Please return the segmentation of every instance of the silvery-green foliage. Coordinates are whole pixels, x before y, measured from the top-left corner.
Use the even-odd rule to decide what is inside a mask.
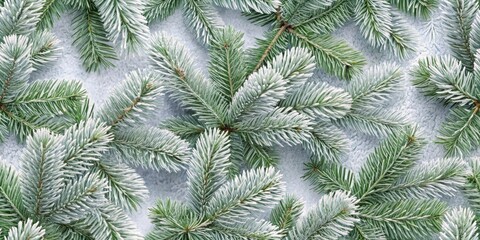
[[[171,15],[176,9],[181,8],[183,13],[185,23],[190,30],[200,42],[207,44],[212,41],[212,33],[222,27],[223,23],[214,6],[219,6],[235,10],[250,12],[257,11],[255,12],[270,13],[274,12],[276,7],[280,4],[279,0],[196,0],[147,0],[145,6],[144,15],[149,23],[153,22],[156,20],[164,20]]]
[[[20,160],[22,161],[20,174],[12,167],[1,164],[0,169],[0,228],[5,230],[0,235],[12,240],[37,239],[141,239],[134,226],[125,213],[110,203],[105,195],[109,190],[107,181],[89,167],[98,163],[102,154],[108,151],[108,145],[113,138],[105,125],[95,120],[86,120],[66,130],[65,135],[58,135],[46,129],[40,129],[27,138],[26,145]],[[101,228],[109,229],[112,231],[96,231]]]
[[[391,99],[392,94],[401,89],[401,71],[397,66],[386,64],[375,67],[355,76],[346,91],[323,83],[308,82],[315,69],[315,58],[307,48],[291,48],[279,54],[256,71],[249,71],[241,33],[228,27],[214,32],[209,47],[211,59],[208,65],[209,76],[204,76],[195,66],[195,60],[184,46],[163,33],[153,38],[150,49],[150,57],[152,68],[160,77],[170,98],[193,114],[163,122],[161,127],[169,130],[192,143],[208,128],[215,127],[227,133],[231,139],[233,172],[244,162],[252,167],[269,166],[276,164],[277,159],[272,148],[275,145],[291,145],[302,144],[315,155],[335,160],[346,147],[346,140],[339,126],[364,132],[378,137],[382,137],[398,130],[407,123],[398,111],[375,111],[375,109],[386,105]]]
[[[358,175],[338,163],[334,163],[320,159],[314,159],[307,166],[306,178],[313,183],[315,190],[331,192],[339,190],[348,192],[357,199],[358,214],[359,222],[355,222],[353,229],[349,233],[349,237],[355,239],[416,239],[428,237],[441,230],[442,218],[447,209],[447,204],[437,199],[442,196],[453,196],[466,183],[462,176],[465,168],[463,160],[454,158],[414,165],[424,143],[422,139],[416,137],[416,129],[408,128],[392,134],[377,147],[373,153],[369,155]]]
[[[450,47],[452,55],[428,57],[419,61],[418,65],[412,72],[414,85],[425,95],[446,104],[451,110],[440,130],[437,142],[443,145],[447,156],[464,156],[480,145],[480,74],[479,70],[480,58],[479,47],[480,41],[478,37],[480,29],[479,6],[476,0],[449,0],[442,3],[443,15],[442,23],[446,33],[446,41]]]
[[[60,16],[63,12],[74,11],[75,16],[72,21],[74,45],[78,48],[83,65],[87,71],[97,71],[104,68],[114,67],[114,62],[118,57],[113,45],[118,44],[122,49],[128,52],[133,52],[144,46],[148,40],[149,31],[146,19],[143,15],[145,5],[144,1],[138,0],[45,0],[41,1],[30,1],[36,2],[40,5],[36,8],[39,15],[39,20],[36,24],[40,30],[52,29],[54,23]]]
[[[48,128],[55,132],[59,132],[80,120],[83,115],[83,107],[86,97],[86,93],[79,81],[49,80],[29,82],[31,73],[57,58],[58,51],[57,41],[50,33],[43,31],[36,31],[36,26],[40,20],[40,12],[43,1],[19,0],[6,0],[0,10],[0,124],[0,140],[4,139],[8,133],[12,132],[22,141],[35,130],[42,128]]]
[[[187,172],[188,180],[188,199],[186,203],[169,200],[159,200],[155,207],[151,209],[150,216],[155,228],[147,235],[146,239],[278,239],[281,235],[280,230],[270,222],[255,218],[255,213],[261,212],[267,207],[273,207],[283,195],[284,189],[280,174],[272,168],[262,168],[245,171],[231,179],[227,179],[230,163],[230,140],[227,134],[217,129],[208,129],[199,137],[192,155],[189,168]]]

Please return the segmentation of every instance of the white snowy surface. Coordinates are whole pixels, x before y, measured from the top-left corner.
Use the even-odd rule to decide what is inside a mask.
[[[444,153],[442,147],[433,143],[436,133],[448,112],[443,105],[428,100],[420,94],[416,90],[410,83],[409,71],[421,57],[448,53],[439,33],[432,39],[426,34],[425,23],[409,21],[418,34],[418,51],[413,56],[401,61],[371,48],[361,36],[357,28],[352,22],[335,32],[336,37],[345,39],[354,47],[362,51],[367,58],[369,66],[385,62],[394,62],[401,66],[405,74],[405,87],[403,93],[397,95],[391,106],[405,112],[411,122],[418,124],[420,135],[430,142],[423,151],[422,161],[434,160],[442,157]],[[73,45],[71,22],[72,14],[66,13],[56,23],[53,32],[61,41],[62,52],[58,61],[33,74],[32,80],[52,79],[77,79],[82,81],[92,101],[97,106],[101,106],[114,87],[119,85],[127,73],[133,70],[147,68],[148,62],[146,53],[139,53],[135,56],[121,56],[121,60],[116,62],[116,67],[96,73],[87,73],[82,66],[77,51]],[[186,176],[184,172],[176,173],[159,172],[137,169],[144,178],[150,192],[150,197],[140,210],[131,214],[134,221],[143,234],[147,233],[152,227],[148,218],[148,208],[152,206],[157,199],[169,198],[183,200],[186,187]],[[277,148],[282,158],[278,169],[282,172],[287,188],[287,192],[300,197],[306,202],[307,209],[318,201],[320,195],[311,190],[309,183],[302,180],[304,164],[308,159],[308,154],[300,147]],[[193,36],[184,25],[181,11],[178,11],[164,22],[154,24],[150,27],[152,35],[158,32],[163,31],[176,38],[188,47],[199,68],[206,72],[206,65],[208,61],[207,51],[202,45],[196,42]],[[367,157],[378,143],[377,139],[353,132],[348,132],[350,149],[343,157],[346,166],[354,170],[358,171]],[[244,33],[246,47],[254,46],[255,37],[261,37],[266,29],[251,24],[237,12],[218,9],[225,23],[233,26]],[[22,150],[22,145],[17,143],[12,135],[8,140],[0,145],[0,160],[17,166]],[[156,124],[162,120],[174,116],[180,112],[179,108],[164,96],[159,103],[157,114],[151,119],[151,124]],[[312,80],[316,81],[326,81],[337,86],[344,86],[345,82],[324,74],[319,70]],[[447,200],[453,204],[464,204],[461,195]]]

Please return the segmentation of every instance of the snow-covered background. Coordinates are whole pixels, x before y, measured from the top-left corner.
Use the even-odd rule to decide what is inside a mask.
[[[448,53],[442,38],[442,34],[438,33],[433,37],[427,33],[426,23],[410,20],[411,27],[417,31],[418,35],[417,47],[418,51],[410,57],[401,61],[371,48],[361,36],[357,27],[352,22],[338,30],[335,35],[346,40],[354,47],[362,51],[367,58],[369,66],[386,62],[394,62],[401,66],[405,74],[405,87],[403,92],[395,96],[395,100],[391,103],[391,107],[405,112],[411,122],[418,125],[421,136],[427,139],[429,143],[423,152],[421,161],[435,160],[442,157],[444,153],[441,147],[432,143],[435,138],[436,133],[448,112],[442,105],[428,100],[420,94],[416,90],[410,83],[408,73],[415,64],[419,58],[431,55]],[[72,46],[72,29],[71,24],[72,14],[66,13],[55,24],[53,31],[61,42],[62,52],[58,61],[33,74],[32,80],[51,79],[77,79],[82,81],[92,101],[98,106],[102,105],[114,87],[119,85],[127,73],[133,70],[147,68],[148,62],[146,53],[139,53],[135,56],[121,56],[121,60],[116,62],[116,67],[96,73],[87,73],[82,66],[77,50]],[[186,176],[184,172],[176,173],[159,172],[137,169],[144,178],[150,192],[150,197],[140,210],[130,214],[142,233],[146,233],[152,228],[148,216],[148,208],[152,206],[157,199],[169,198],[183,200],[186,187]],[[309,183],[302,180],[304,164],[308,159],[308,154],[299,147],[284,147],[277,150],[282,154],[279,169],[282,173],[287,187],[287,192],[300,197],[306,202],[307,208],[313,206],[321,196],[311,190]],[[150,28],[152,35],[158,32],[163,31],[174,37],[188,47],[199,68],[206,72],[208,57],[206,49],[194,39],[193,35],[185,27],[181,11],[178,11],[164,22],[152,24]],[[343,157],[346,166],[356,171],[359,170],[368,155],[378,143],[377,139],[353,132],[348,132],[350,149]],[[240,13],[223,9],[218,9],[225,23],[233,26],[238,30],[244,32],[245,46],[249,47],[255,45],[255,37],[261,37],[266,29],[249,23]],[[6,142],[0,144],[0,160],[17,165],[22,151],[22,145],[17,143],[12,135]],[[179,108],[165,97],[159,102],[157,114],[152,118],[151,123],[155,124],[179,113]],[[326,75],[319,70],[311,80],[316,81],[326,81],[337,86],[344,86],[345,82]],[[461,197],[446,199],[453,204],[464,204]]]

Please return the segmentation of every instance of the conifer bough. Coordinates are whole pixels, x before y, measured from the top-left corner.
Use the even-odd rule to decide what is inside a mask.
[[[247,12],[256,11],[256,12],[269,13],[274,12],[276,7],[280,4],[279,0],[147,0],[146,2],[144,14],[148,22],[150,23],[156,20],[164,20],[174,12],[177,8],[182,7],[184,19],[187,25],[190,30],[195,33],[197,39],[206,44],[210,41],[212,33],[223,25],[221,18],[218,15],[215,9],[214,5]]]
[[[414,85],[425,95],[445,103],[452,108],[450,113],[439,132],[438,143],[443,145],[448,156],[463,156],[479,146],[480,140],[480,54],[480,19],[478,1],[472,0],[448,0],[442,5],[443,13],[443,24],[446,34],[446,40],[450,47],[453,55],[430,57],[420,60],[417,67],[412,72]]]
[[[151,211],[150,216],[154,225],[154,230],[145,237],[150,240],[177,239],[277,239],[281,236],[277,227],[267,221],[255,218],[254,213],[259,212],[266,207],[273,207],[281,198],[284,191],[284,184],[280,181],[281,175],[272,168],[265,168],[248,170],[228,180],[227,175],[230,168],[230,142],[228,134],[217,129],[209,129],[200,136],[190,162],[190,167],[187,173],[188,179],[188,202],[184,203],[168,200],[160,200]]]
[[[242,34],[227,27],[213,33],[209,48],[210,58],[208,69],[211,78],[206,78],[195,68],[193,58],[183,46],[174,40],[164,35],[154,37],[150,51],[152,66],[164,82],[166,92],[180,105],[193,112],[193,116],[186,116],[165,121],[160,126],[193,143],[206,128],[216,127],[228,133],[231,139],[232,159],[236,167],[242,161],[253,167],[274,165],[278,158],[272,149],[275,144],[302,144],[314,154],[331,159],[337,159],[340,152],[345,148],[346,142],[342,132],[337,126],[347,127],[380,137],[395,131],[406,123],[398,112],[389,110],[381,111],[376,110],[386,104],[393,93],[400,89],[401,73],[398,67],[388,64],[372,68],[354,78],[346,91],[323,83],[306,82],[312,76],[315,68],[314,58],[307,49],[293,48],[280,54],[255,72],[250,72],[243,48]]]
[[[415,16],[428,17],[437,5],[437,0],[420,1],[414,0],[314,0],[304,0],[300,1],[282,0],[275,13],[254,12],[245,14],[254,22],[263,25],[269,25],[273,28],[265,34],[264,38],[258,40],[258,48],[251,56],[253,64],[250,68],[257,69],[289,46],[302,47],[309,49],[315,55],[317,64],[322,69],[328,73],[345,79],[349,79],[364,66],[365,60],[361,53],[349,46],[347,42],[333,37],[332,32],[350,20],[354,20],[359,27],[363,36],[373,47],[392,52],[397,56],[403,57],[414,50],[414,34],[400,15],[394,8],[396,7],[400,10]]]
[[[415,129],[408,128],[403,131],[395,133],[381,143],[369,157],[357,176],[353,172],[337,163],[333,163],[319,159],[314,159],[308,166],[307,179],[311,180],[316,190],[329,192],[338,190],[350,192],[357,200],[359,222],[355,222],[353,229],[349,233],[349,237],[353,239],[424,239],[441,230],[442,218],[447,209],[447,205],[437,199],[443,195],[454,196],[465,183],[463,176],[465,167],[463,161],[456,158],[439,160],[414,165],[424,142],[415,135]]]
[[[146,71],[133,71],[127,75],[126,80],[114,90],[106,102],[94,116],[99,121],[110,127],[108,132],[113,137],[109,144],[110,148],[109,154],[97,161],[92,170],[102,178],[106,179],[110,190],[107,194],[109,200],[116,205],[128,210],[135,210],[146,199],[148,191],[141,177],[129,166],[136,166],[156,170],[178,171],[184,167],[188,161],[190,154],[190,148],[188,143],[169,131],[144,125],[147,117],[153,113],[156,102],[161,94],[162,88],[156,74]],[[85,148],[89,147],[90,142],[85,142]]]
[[[57,135],[45,129],[38,130],[33,135],[28,137],[25,149],[23,153],[20,176],[13,168],[0,164],[0,226],[1,232],[0,237],[13,240],[40,239],[141,239],[133,224],[122,210],[109,202],[104,194],[109,190],[107,181],[101,176],[91,171],[91,166],[99,161],[99,157],[108,150],[108,145],[111,140],[111,135],[107,133],[108,128],[94,121],[87,121],[66,130],[65,135]]]
[[[41,6],[39,6],[40,20],[37,25],[40,30],[52,28],[55,20],[60,17],[61,13],[67,10],[74,11],[75,15],[72,21],[73,31],[73,44],[78,48],[83,65],[87,71],[96,71],[103,68],[113,67],[113,62],[118,58],[113,44],[120,42],[120,47],[124,50],[132,52],[144,46],[147,42],[149,34],[149,30],[146,24],[146,20],[142,13],[144,10],[144,1],[140,0],[43,0],[39,1],[35,0],[25,0],[33,2],[41,2]]]
[[[84,115],[82,107],[85,101],[86,93],[78,81],[45,80],[29,83],[29,79],[32,72],[55,59],[58,52],[57,41],[50,33],[36,30],[35,26],[40,20],[42,1],[16,0],[6,0],[0,10],[0,64],[0,141],[4,139],[9,132],[15,133],[19,139],[23,140],[34,131],[41,128],[48,128],[56,132],[60,131],[79,121]]]

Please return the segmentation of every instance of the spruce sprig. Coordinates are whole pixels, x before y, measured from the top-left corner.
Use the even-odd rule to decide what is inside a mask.
[[[87,71],[96,71],[114,66],[114,61],[119,59],[113,45],[119,42],[120,48],[129,52],[133,52],[146,45],[148,39],[149,31],[145,17],[143,16],[144,6],[144,2],[140,0],[42,0],[39,8],[40,20],[37,25],[40,30],[44,30],[51,29],[54,23],[64,11],[74,11],[75,15],[72,21],[74,45],[78,48],[83,65]]]
[[[79,121],[83,117],[82,106],[85,101],[86,93],[79,81],[46,80],[29,83],[29,79],[32,72],[55,59],[58,53],[57,41],[49,32],[37,31],[35,27],[40,20],[41,1],[15,0],[6,0],[0,10],[0,66],[0,140],[4,139],[9,132],[13,132],[22,141],[36,129],[45,128],[58,132]]]
[[[353,20],[359,28],[364,38],[375,48],[388,51],[399,57],[403,58],[415,50],[414,43],[415,34],[409,27],[405,20],[395,8],[411,15],[418,17],[427,18],[438,5],[438,0],[418,1],[356,0],[352,1],[346,0],[335,0],[331,1],[317,0],[291,1],[286,0],[281,2],[275,13],[266,14],[261,12],[245,13],[255,24],[270,25],[272,29],[266,33],[264,37],[258,40],[258,48],[251,53],[254,64],[249,68],[257,69],[264,63],[270,60],[282,50],[289,46],[304,47],[310,49],[315,55],[318,66],[328,73],[348,80],[365,65],[365,60],[361,53],[349,46],[345,41],[334,38],[331,33],[343,25],[348,21]]]
[[[442,7],[444,11],[443,23],[446,33],[446,40],[452,51],[452,55],[430,57],[420,60],[417,66],[412,73],[414,85],[425,95],[444,103],[451,107],[450,113],[439,132],[438,142],[444,146],[447,156],[462,156],[479,146],[480,138],[480,73],[478,69],[480,39],[477,37],[480,30],[478,11],[478,2],[473,0],[452,1],[445,1]]]
[[[253,213],[259,212],[266,207],[271,207],[279,201],[283,193],[284,186],[280,180],[281,176],[274,168],[267,168],[248,170],[229,180],[226,176],[230,166],[230,140],[227,134],[217,129],[209,129],[200,136],[192,156],[187,174],[188,178],[188,202],[184,203],[170,200],[160,200],[151,211],[150,216],[154,225],[154,230],[147,235],[146,239],[248,239],[278,239],[280,235],[278,228],[265,220],[256,219]]]
[[[161,35],[154,38],[150,51],[152,66],[168,87],[166,91],[170,97],[188,110],[193,111],[193,116],[175,118],[160,125],[193,143],[206,128],[216,127],[228,133],[231,139],[232,159],[237,167],[243,161],[252,167],[269,166],[274,165],[278,159],[271,148],[275,145],[286,145],[302,144],[315,155],[323,156],[329,159],[337,159],[347,143],[342,132],[337,126],[347,127],[380,137],[398,130],[407,123],[397,111],[379,111],[374,109],[386,105],[392,94],[400,89],[402,76],[399,68],[393,65],[383,65],[372,68],[354,77],[347,91],[326,84],[307,82],[314,72],[314,58],[306,49],[292,48],[279,55],[255,72],[248,72],[248,64],[243,48],[242,34],[228,27],[214,32],[210,47],[209,78],[204,77],[195,67],[193,58],[183,46],[171,38]]]
[[[164,20],[171,15],[177,8],[182,8],[186,24],[188,27],[203,44],[208,44],[211,39],[212,32],[222,27],[223,22],[215,9],[215,6],[219,6],[231,9],[249,12],[254,12],[270,13],[275,11],[275,9],[279,4],[279,0],[195,0],[173,0],[169,1],[161,0],[147,0],[145,7],[144,15],[149,23],[153,22],[156,20]]]
[[[427,237],[440,231],[443,216],[447,209],[447,205],[436,199],[444,195],[453,196],[465,182],[463,178],[464,164],[460,159],[447,159],[415,165],[415,161],[424,142],[415,135],[416,129],[409,128],[403,131],[393,134],[379,145],[369,157],[357,176],[352,171],[336,163],[315,159],[308,165],[307,179],[311,180],[316,190],[329,192],[339,190],[348,191],[358,199],[358,217],[361,221],[356,223],[349,236],[355,239],[415,239]]]
[[[148,192],[142,179],[130,166],[141,167],[154,170],[179,171],[185,167],[190,155],[190,149],[189,144],[169,131],[154,127],[146,126],[146,119],[156,110],[155,106],[162,93],[162,88],[156,74],[146,71],[137,70],[128,74],[124,82],[114,90],[101,108],[93,114],[94,118],[110,127],[108,132],[112,135],[109,154],[101,158],[90,171],[107,180],[110,190],[107,194],[109,200],[124,209],[135,210],[146,198]],[[84,146],[89,147],[87,141]]]
[[[108,149],[108,145],[112,139],[107,127],[97,121],[88,120],[66,130],[65,135],[58,135],[45,129],[40,129],[28,138],[22,158],[21,173],[20,177],[13,168],[5,165],[0,165],[0,228],[7,231],[3,231],[0,236],[9,239],[135,239],[141,239],[134,226],[126,214],[107,200],[104,195],[108,190],[107,181],[97,174],[89,172],[90,168]]]

